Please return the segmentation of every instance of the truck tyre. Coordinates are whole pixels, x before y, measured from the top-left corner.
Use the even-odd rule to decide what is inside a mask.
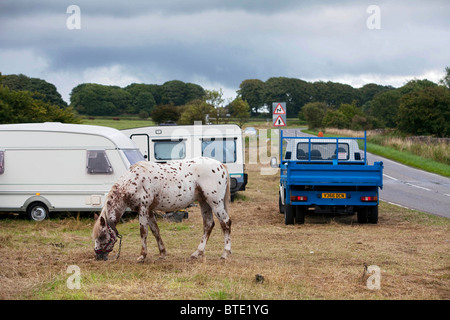
[[[46,205],[40,202],[34,202],[27,207],[27,215],[30,220],[38,221],[42,221],[48,217],[49,213],[48,209]]]
[[[290,204],[286,204],[285,207],[285,224],[288,225],[294,224],[295,210],[295,208],[296,206]]]
[[[297,206],[296,207],[296,215],[295,219],[297,224],[304,224],[305,220],[305,217],[307,208],[308,207],[299,205]]]
[[[368,218],[368,222],[372,224],[377,224],[378,222],[378,204],[377,206],[371,207],[369,209]]]
[[[368,208],[366,207],[362,207],[358,209],[357,214],[357,219],[358,223],[359,223],[363,224],[368,222]]]
[[[279,212],[280,214],[284,214],[285,210],[285,206],[282,204],[281,195],[279,191]]]

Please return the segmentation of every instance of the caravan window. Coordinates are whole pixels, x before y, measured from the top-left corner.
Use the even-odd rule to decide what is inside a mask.
[[[167,140],[159,140],[154,142],[154,156],[156,160],[175,160],[184,159],[186,155],[186,149],[185,142],[182,140],[177,141]]]
[[[0,174],[3,174],[4,172],[4,151],[0,151]]]
[[[236,139],[220,139],[213,138],[209,139],[202,139],[202,156],[206,157],[213,158],[223,163],[231,163],[236,162]]]
[[[132,165],[140,161],[145,160],[143,156],[139,150],[123,150],[125,155],[127,158],[130,164],[131,165]]]
[[[106,154],[105,150],[88,150],[87,153],[87,170],[89,174],[109,174],[113,173],[113,169]]]

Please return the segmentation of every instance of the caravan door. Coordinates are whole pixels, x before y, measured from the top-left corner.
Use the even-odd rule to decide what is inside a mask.
[[[143,155],[146,160],[150,160],[150,138],[148,134],[144,133],[136,133],[130,135],[130,139],[134,141],[139,148]]]

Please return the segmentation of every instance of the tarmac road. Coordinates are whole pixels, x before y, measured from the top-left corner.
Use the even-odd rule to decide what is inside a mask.
[[[450,218],[450,179],[436,174],[430,173],[404,165],[399,163],[373,154],[367,153],[368,164],[373,164],[373,162],[382,161],[384,166],[383,175],[383,188],[380,192],[380,200],[393,204],[412,209],[444,217]],[[302,132],[297,136],[313,136]]]
[[[384,166],[383,175],[383,188],[380,192],[380,199],[390,203],[444,217],[450,218],[450,179],[439,175],[420,170],[395,162],[391,160],[368,153],[367,157],[370,165],[376,161],[382,161]]]

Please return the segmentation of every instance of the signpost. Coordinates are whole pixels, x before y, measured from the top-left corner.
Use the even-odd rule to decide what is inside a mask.
[[[273,114],[273,126],[277,127],[281,127],[286,126],[286,103],[284,102],[278,102],[280,103],[275,102],[272,106]]]
[[[274,127],[279,129],[278,136],[279,134],[279,147],[280,147],[282,143],[281,138],[281,127],[285,127],[287,125],[286,116],[286,102],[274,102],[272,105],[273,121],[273,125]],[[280,156],[280,162],[281,160],[281,154]]]

